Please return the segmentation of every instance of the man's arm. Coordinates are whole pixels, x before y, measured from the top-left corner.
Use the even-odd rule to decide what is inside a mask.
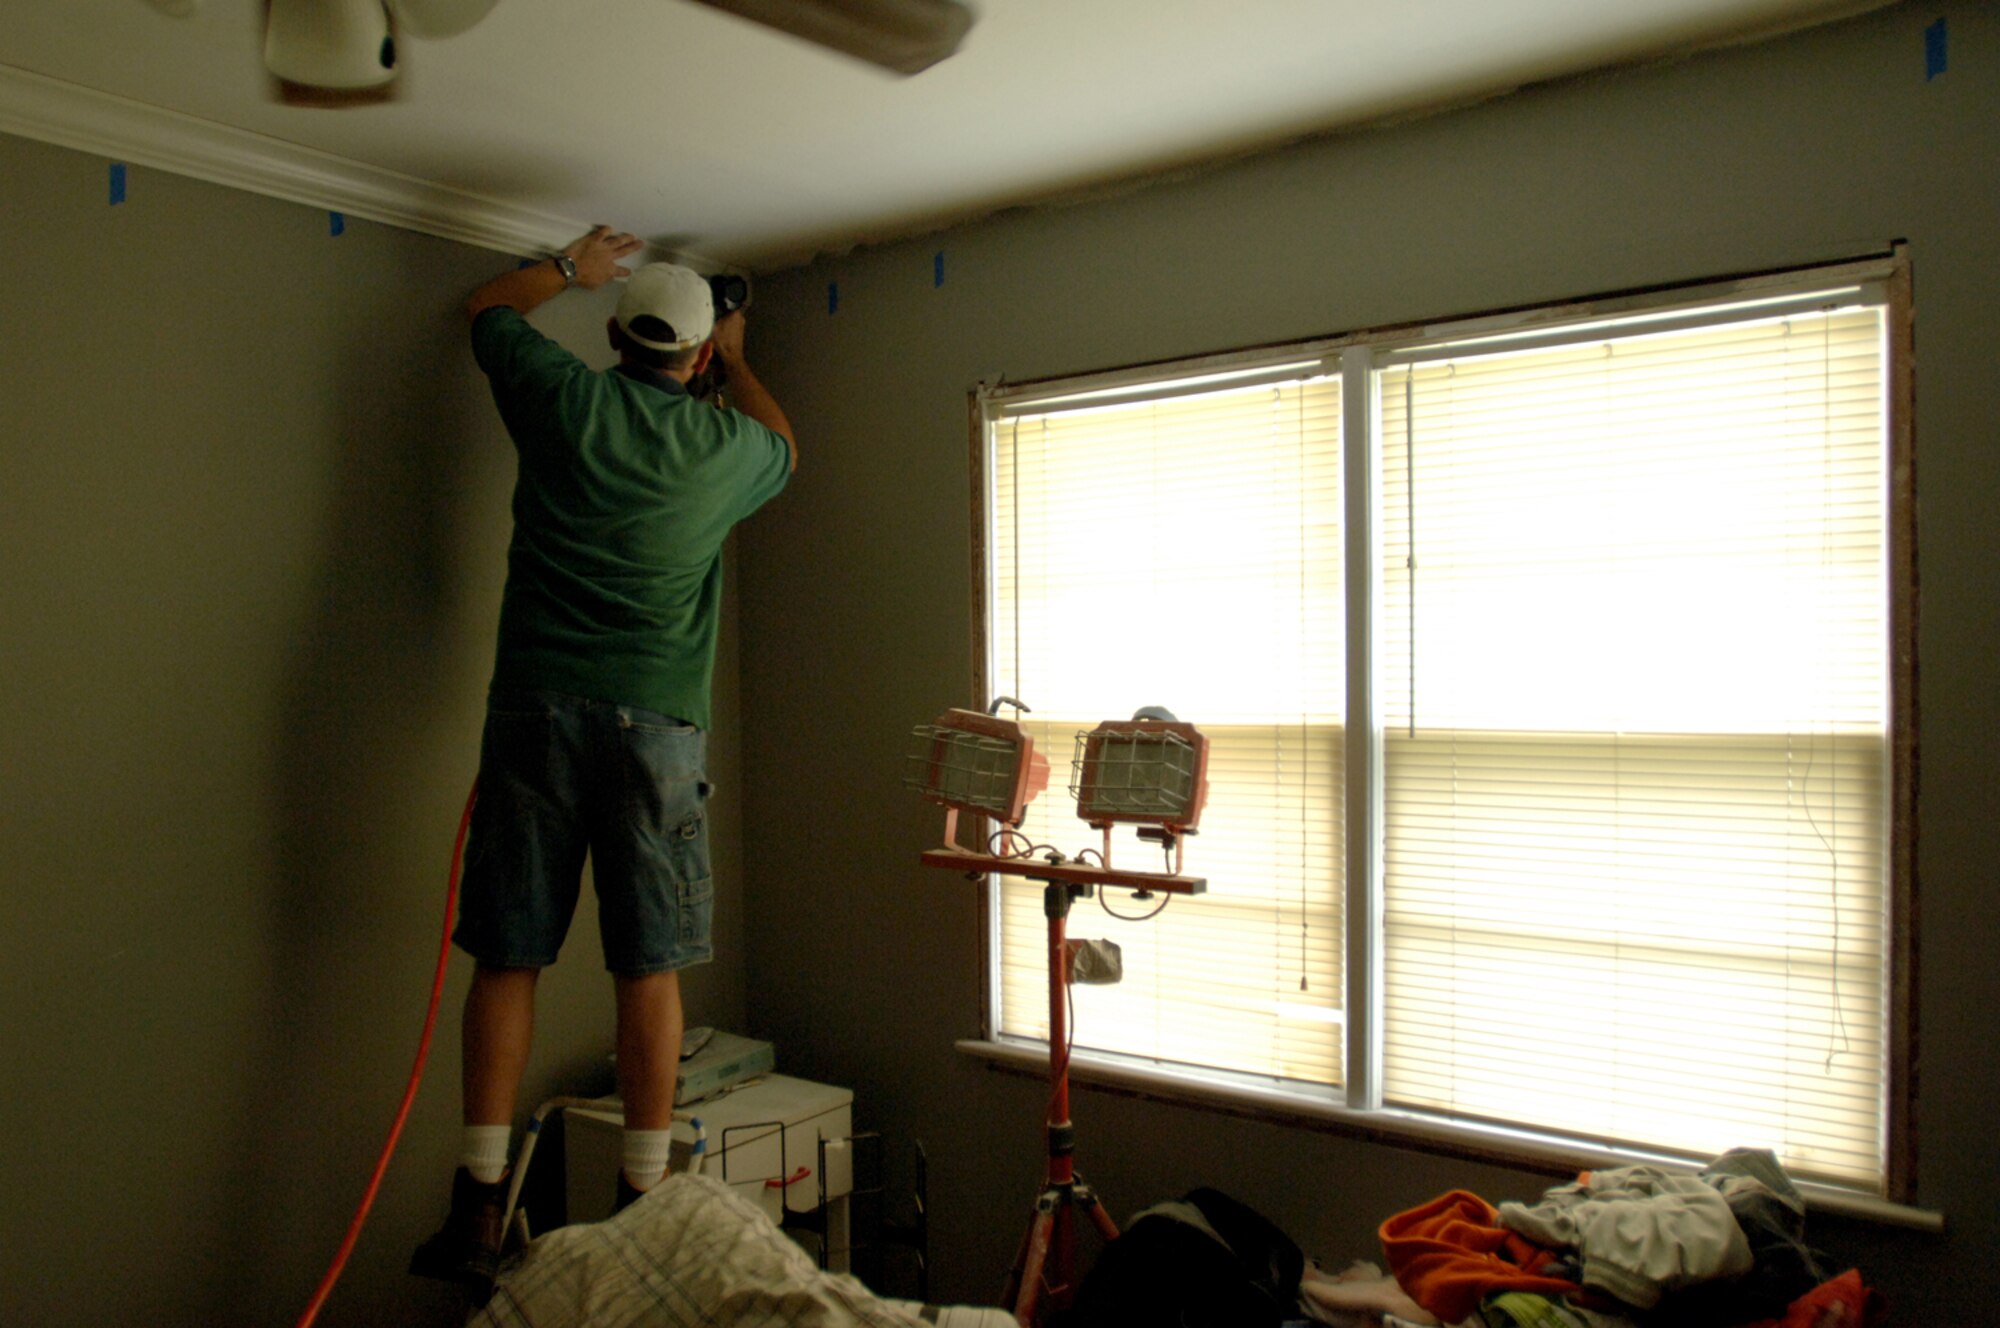
[[[798,456],[798,449],[791,425],[780,407],[750,369],[744,357],[743,343],[745,318],[741,309],[725,315],[716,322],[712,336],[715,356],[725,368],[729,395],[735,408],[783,437],[787,442],[790,454],[789,469],[795,472]]]
[[[473,292],[463,308],[469,321],[488,308],[507,306],[525,315],[569,286],[553,259],[500,273]],[[629,270],[619,264],[619,260],[643,248],[643,242],[634,236],[600,225],[561,251],[576,264],[575,285],[594,290],[617,277],[630,276]]]

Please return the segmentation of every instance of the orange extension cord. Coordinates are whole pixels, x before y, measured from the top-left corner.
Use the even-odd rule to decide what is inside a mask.
[[[476,778],[468,795],[452,851],[445,908],[443,930],[434,979],[422,1033],[403,1099],[370,1179],[338,1251],[295,1328],[309,1328],[324,1305],[356,1245],[417,1094],[436,1021],[443,990],[455,913],[464,845],[479,790]]]

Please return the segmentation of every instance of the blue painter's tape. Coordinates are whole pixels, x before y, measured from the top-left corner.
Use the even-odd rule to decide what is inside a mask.
[[[331,236],[338,237],[344,233],[345,225],[345,219],[343,214],[337,211],[330,211],[328,215],[329,219],[329,232]]]
[[[838,308],[839,295],[837,283],[831,281],[828,285],[828,311],[830,315],[836,313]]]
[[[942,250],[934,255],[934,287],[940,287],[944,284],[945,256]]]
[[[113,163],[109,169],[109,205],[118,205],[126,200],[126,167],[124,163]]]
[[[1940,17],[1925,29],[1925,49],[1926,81],[1933,79],[1946,72],[1948,60],[1948,32],[1946,18]]]

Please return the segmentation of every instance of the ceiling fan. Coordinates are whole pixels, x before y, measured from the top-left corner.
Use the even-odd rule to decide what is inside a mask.
[[[265,0],[264,62],[274,81],[274,96],[290,105],[349,106],[383,102],[395,96],[400,37],[445,38],[467,31],[487,16],[499,0]],[[903,75],[918,73],[954,53],[974,21],[974,13],[963,0],[693,0]],[[194,12],[201,0],[148,0],[155,8],[178,17]]]
[[[290,105],[342,106],[384,101],[396,95],[400,36],[447,37],[467,31],[490,12],[497,0],[266,0],[263,57],[278,99]]]

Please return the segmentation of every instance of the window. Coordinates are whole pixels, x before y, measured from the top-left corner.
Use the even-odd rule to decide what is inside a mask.
[[[1060,771],[1076,731],[1156,703],[1199,725],[1209,741],[1210,798],[1192,853],[1215,890],[1176,901],[1148,923],[1122,925],[1095,909],[1075,915],[1077,935],[1108,934],[1126,948],[1126,980],[1079,996],[1079,1043],[1165,1060],[1320,1083],[1339,1082],[1344,887],[1342,714],[1344,707],[1338,380],[1310,364],[1275,381],[1216,385],[1180,396],[1157,393],[1133,402],[1042,402],[1029,414],[996,417],[991,431],[994,490],[992,647],[1002,691],[1034,707],[1024,723]],[[1001,887],[1000,1028],[1047,1039],[1046,943],[1039,885]],[[1038,800],[1024,829],[1031,839],[1073,849],[1080,823],[1063,797]],[[1129,833],[1115,862],[1148,867]],[[1104,900],[1131,915],[1150,906]]]
[[[1080,903],[1071,934],[1109,936],[1125,948],[1125,982],[1075,991],[1077,1051],[1319,1098],[1381,1126],[1433,1125],[1556,1151],[1701,1160],[1736,1145],[1771,1146],[1797,1177],[1887,1195],[1904,1183],[1902,978],[1908,748],[1907,500],[1896,493],[1901,267],[1889,262],[981,393],[985,689],[1035,707],[1024,719],[1059,768],[1080,728],[1162,704],[1209,735],[1212,794],[1186,869],[1211,885],[1150,918],[1127,897]],[[1047,1039],[1046,945],[1038,885],[1004,877],[992,882],[992,1037]],[[1053,793],[1032,808],[1026,834],[1073,853],[1091,834]],[[1150,850],[1127,836],[1116,861],[1137,867]]]

